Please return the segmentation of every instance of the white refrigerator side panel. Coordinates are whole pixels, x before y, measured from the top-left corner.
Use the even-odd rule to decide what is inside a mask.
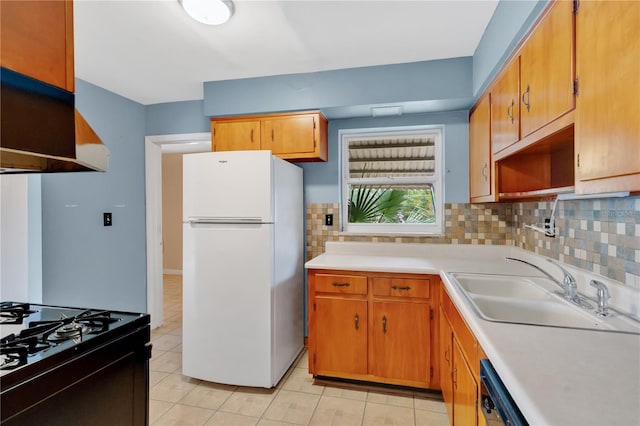
[[[183,220],[191,218],[250,218],[259,219],[263,222],[273,222],[272,175],[272,157],[270,151],[229,151],[185,154],[183,158]]]
[[[301,168],[280,159],[274,157],[274,188],[275,224],[274,277],[272,320],[274,325],[273,334],[273,374],[278,379],[284,374],[303,348],[304,342],[303,306],[303,270],[304,220],[303,201],[303,177]]]
[[[183,375],[214,382],[246,386],[269,387],[273,386],[271,351],[271,298],[273,234],[274,225],[193,225],[186,223],[184,227],[183,259],[184,263],[183,290]]]

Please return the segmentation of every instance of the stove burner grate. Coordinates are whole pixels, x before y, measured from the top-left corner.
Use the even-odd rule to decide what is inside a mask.
[[[36,312],[37,311],[31,310],[29,303],[1,302],[0,303],[0,324],[22,324],[24,317]]]

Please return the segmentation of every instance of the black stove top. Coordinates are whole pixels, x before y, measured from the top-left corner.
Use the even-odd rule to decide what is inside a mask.
[[[121,327],[142,322],[148,323],[148,315],[107,310],[74,308],[11,302],[0,302],[0,377],[65,351],[76,350],[82,345],[86,346],[94,339],[100,340],[100,336],[106,335]]]

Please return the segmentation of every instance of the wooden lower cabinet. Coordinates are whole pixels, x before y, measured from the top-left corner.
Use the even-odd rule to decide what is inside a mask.
[[[453,420],[453,384],[452,380],[453,374],[453,354],[452,350],[453,340],[453,332],[451,326],[444,313],[443,309],[439,309],[439,348],[441,360],[440,363],[440,383],[443,397],[449,418]]]
[[[458,343],[455,339],[452,348],[452,356],[453,362],[452,377],[454,425],[477,425],[477,391],[478,385]]]
[[[339,378],[434,389],[439,389],[439,375],[437,353],[437,324],[432,306],[437,306],[439,277],[426,275],[373,273],[346,271],[310,270],[308,274],[309,341],[309,371],[315,376]]]
[[[374,376],[389,377],[412,382],[428,382],[430,378],[430,344],[431,338],[429,330],[430,305],[426,303],[378,302],[374,300],[371,320],[372,352],[371,372]],[[424,330],[419,329],[424,325]]]
[[[332,375],[338,372],[347,372],[355,374],[367,374],[367,301],[359,300],[318,296],[315,302],[315,321],[316,345],[314,354],[316,361],[316,369],[320,375]]]
[[[484,357],[484,353],[477,343],[477,341],[456,309],[443,287],[440,297],[441,302],[439,311],[440,319],[439,354],[441,370],[440,380],[443,396],[451,424],[463,426],[485,426],[479,405],[480,401],[479,394],[479,357]]]

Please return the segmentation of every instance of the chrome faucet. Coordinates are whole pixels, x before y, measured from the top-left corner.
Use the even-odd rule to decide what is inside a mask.
[[[578,297],[576,280],[574,278],[566,269],[556,262],[550,259],[545,259],[558,267],[564,273],[563,281],[561,282],[544,270],[534,264],[518,258],[506,257],[505,260],[510,261],[518,261],[526,264],[538,270],[562,288],[564,293],[563,297],[572,302],[577,304],[581,304],[580,298]]]
[[[596,316],[605,317],[610,315],[608,308],[608,300],[610,299],[610,295],[608,289],[605,284],[599,281],[595,280],[591,280],[590,285],[596,289],[598,307],[596,312]]]

